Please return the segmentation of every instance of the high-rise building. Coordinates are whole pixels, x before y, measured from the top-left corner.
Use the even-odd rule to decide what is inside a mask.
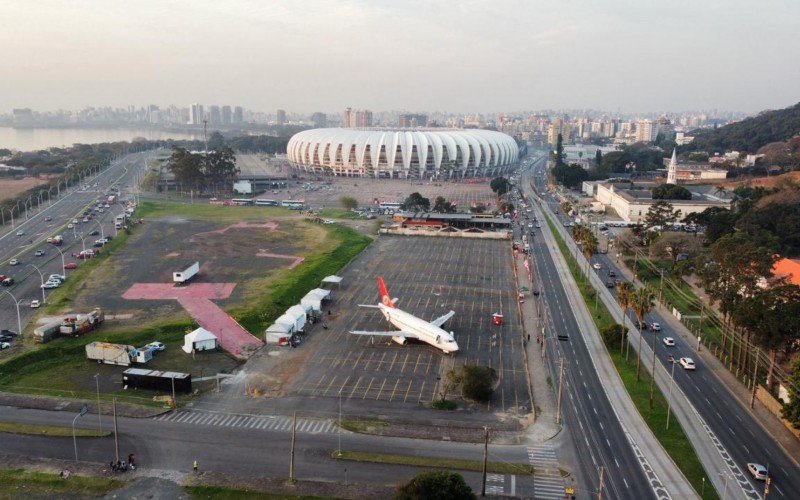
[[[286,111],[282,109],[278,109],[276,115],[276,121],[278,126],[282,126],[286,124]]]
[[[221,111],[221,116],[222,124],[225,125],[230,125],[232,121],[232,114],[231,107],[228,105],[223,105]]]
[[[638,120],[636,126],[636,142],[652,142],[656,139],[658,131],[657,123],[648,119]]]
[[[427,125],[427,116],[423,114],[414,114],[404,113],[399,115],[399,126],[403,128],[407,128],[424,127]]]
[[[324,113],[320,112],[316,112],[312,114],[311,119],[315,127],[327,127],[327,117]]]
[[[222,122],[221,118],[220,107],[216,105],[212,105],[209,109],[209,124],[213,126],[219,126]]]
[[[240,124],[244,122],[244,111],[242,107],[237,105],[234,109],[233,118],[233,123],[236,124]]]
[[[351,122],[352,108],[348,107],[343,111],[341,118],[342,126],[342,127],[347,128],[348,128],[352,127]]]
[[[368,110],[355,110],[349,107],[348,106],[342,114],[342,126],[346,128],[360,128],[371,127],[373,118],[372,112]]]
[[[203,124],[204,114],[203,106],[197,103],[191,103],[189,110],[189,124],[196,125]]]

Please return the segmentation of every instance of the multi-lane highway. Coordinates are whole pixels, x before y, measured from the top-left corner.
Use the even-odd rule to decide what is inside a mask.
[[[729,471],[706,471],[710,474],[717,473],[726,479],[721,482],[730,484],[728,494],[756,498],[763,495],[765,483],[754,479],[747,471],[747,463],[752,462],[760,463],[768,467],[772,480],[769,497],[793,498],[800,489],[800,469],[797,463],[768,433],[759,423],[756,417],[736,398],[713,372],[701,362],[695,351],[696,343],[688,341],[693,337],[677,321],[664,317],[661,310],[654,310],[645,318],[647,323],[658,322],[662,328],[661,332],[643,331],[643,342],[652,346],[653,335],[657,335],[656,346],[656,360],[671,373],[674,365],[667,359],[670,353],[675,360],[685,356],[693,358],[697,367],[694,371],[684,370],[678,363],[674,367],[674,386],[683,393],[720,443],[722,456],[729,455],[741,473],[734,477]],[[609,254],[596,254],[592,260],[602,265],[598,272],[605,282],[610,271],[614,271],[618,277],[625,275]],[[560,209],[558,201],[545,193],[542,183],[539,190],[554,213]],[[663,342],[664,337],[674,338],[675,346],[668,347]],[[563,213],[556,217],[563,224],[569,220]],[[543,182],[542,171],[537,182]]]
[[[97,175],[87,178],[83,183],[72,188],[50,204],[43,204],[40,209],[25,220],[18,220],[13,230],[9,224],[3,228],[0,238],[0,273],[14,279],[15,285],[0,288],[0,327],[16,331],[20,325],[23,329],[32,315],[30,304],[32,300],[45,301],[50,290],[41,290],[42,279],[47,280],[50,274],[60,274],[64,271],[62,264],[73,262],[80,264],[84,262],[71,256],[85,248],[92,248],[94,241],[102,236],[115,235],[114,219],[124,208],[118,204],[113,205],[102,213],[94,212],[92,221],[82,223],[84,210],[98,200],[104,200],[112,188],[118,188],[123,199],[133,188],[134,180],[139,176],[152,156],[152,152],[142,152],[128,155],[114,161]],[[64,242],[59,248],[46,242],[47,238],[56,234],[63,234]],[[8,263],[15,258],[20,262],[13,266]],[[35,256],[36,250],[42,250],[45,255]],[[73,228],[66,227],[77,220]],[[90,235],[94,231],[98,231],[98,235]]]

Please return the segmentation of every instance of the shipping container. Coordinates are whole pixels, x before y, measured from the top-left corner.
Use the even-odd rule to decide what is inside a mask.
[[[135,368],[129,368],[123,372],[122,377],[123,388],[148,389],[171,393],[174,386],[174,391],[187,394],[192,391],[191,375],[189,374],[174,372],[168,372]]]

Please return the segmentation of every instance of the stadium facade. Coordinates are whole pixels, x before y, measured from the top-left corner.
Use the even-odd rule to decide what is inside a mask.
[[[384,178],[441,179],[496,176],[503,173],[516,165],[520,156],[520,148],[513,138],[501,132],[475,129],[433,129],[405,130],[323,128],[303,131],[296,134],[288,141],[287,158],[296,167],[305,171],[343,176]]]

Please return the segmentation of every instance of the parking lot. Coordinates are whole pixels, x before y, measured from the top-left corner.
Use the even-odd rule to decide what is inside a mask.
[[[419,237],[382,237],[352,263],[344,273],[345,285],[341,292],[334,291],[333,315],[326,317],[329,328],[324,330],[317,328],[302,349],[313,349],[304,368],[296,375],[293,391],[305,395],[411,403],[429,403],[438,397],[440,379],[448,369],[468,363],[493,367],[500,378],[489,409],[503,411],[530,411],[531,398],[526,371],[522,331],[516,299],[516,285],[511,265],[510,241],[425,238]],[[399,298],[398,307],[429,321],[453,309],[457,314],[442,327],[453,332],[461,350],[454,355],[447,355],[427,344],[415,342],[402,346],[385,337],[358,336],[347,333],[352,330],[394,330],[377,309],[359,308],[357,304],[375,304],[378,299],[376,278],[383,275],[391,296]],[[505,321],[502,326],[492,326],[492,313],[503,312]]]

